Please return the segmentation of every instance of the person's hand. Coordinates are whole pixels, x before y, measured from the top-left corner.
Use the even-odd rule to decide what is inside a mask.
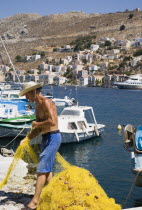
[[[38,123],[35,121],[33,121],[32,124],[32,128],[33,128],[37,127]]]
[[[30,139],[27,137],[25,137],[22,141],[21,139],[20,145],[24,144],[24,143],[29,141]]]

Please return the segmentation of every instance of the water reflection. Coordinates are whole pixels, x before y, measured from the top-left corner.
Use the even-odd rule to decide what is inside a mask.
[[[85,140],[81,142],[72,143],[66,144],[62,144],[59,151],[64,158],[72,164],[75,165],[82,167],[85,165],[85,167],[88,167],[90,164],[91,159],[93,158],[96,152],[98,146],[100,146],[103,142],[103,141],[102,137],[95,137],[88,140]]]

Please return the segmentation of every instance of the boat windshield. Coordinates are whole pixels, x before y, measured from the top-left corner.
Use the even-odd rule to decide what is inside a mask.
[[[16,94],[11,94],[10,97],[11,99],[15,98],[19,98],[20,97]]]
[[[62,115],[67,115],[76,116],[80,116],[80,111],[74,110],[63,110],[61,114]]]
[[[8,98],[8,94],[2,94],[2,98]]]

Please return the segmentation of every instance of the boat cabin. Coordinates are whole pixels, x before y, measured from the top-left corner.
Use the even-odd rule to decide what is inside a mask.
[[[19,96],[20,91],[18,90],[10,90],[8,91],[3,91],[0,96],[0,99],[3,100],[17,100],[15,99],[22,100],[28,100],[24,97],[26,96],[19,97]]]

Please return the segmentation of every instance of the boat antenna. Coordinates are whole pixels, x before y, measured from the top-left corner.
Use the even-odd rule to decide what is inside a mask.
[[[21,83],[19,76],[16,72],[16,70],[12,62],[7,50],[1,37],[0,35],[0,39],[3,46],[8,57],[10,63],[14,71],[17,76],[19,82]]]

